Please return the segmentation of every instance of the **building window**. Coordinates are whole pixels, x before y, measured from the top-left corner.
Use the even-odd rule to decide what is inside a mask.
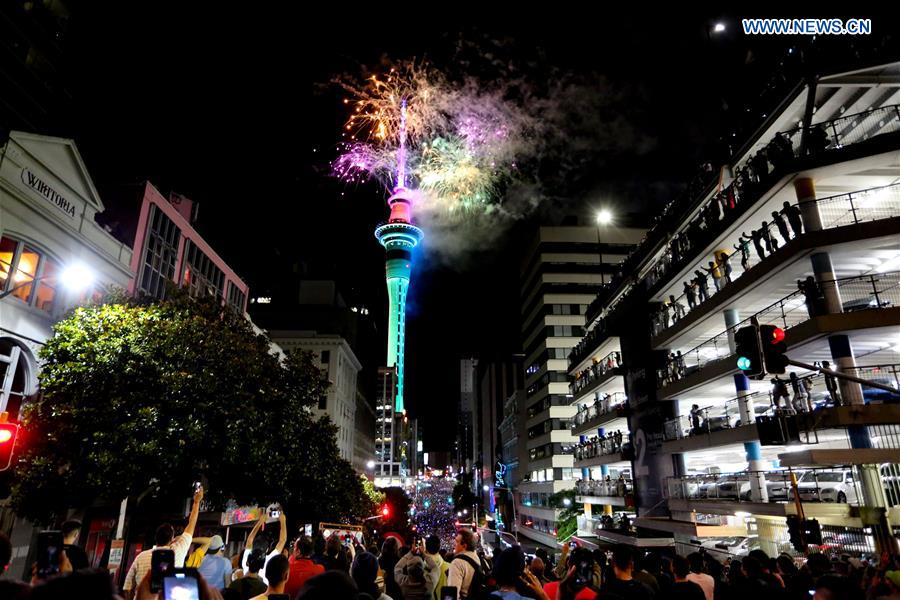
[[[187,240],[185,246],[184,259],[185,265],[183,269],[182,281],[192,297],[212,296],[219,303],[223,302],[224,284],[224,274],[206,254],[191,240]]]
[[[330,362],[330,351],[328,350],[324,350],[321,354],[321,363],[326,364]]]
[[[151,204],[143,258],[139,272],[138,291],[149,296],[160,299],[165,297],[166,282],[174,281],[178,245],[180,238],[180,231],[172,220],[168,218],[157,205]]]
[[[243,313],[246,301],[246,297],[244,293],[233,281],[228,281],[228,289],[227,302],[233,309],[239,313]]]
[[[11,291],[10,295],[45,312],[53,313],[56,298],[57,278],[62,269],[59,263],[32,247],[8,237],[3,237],[0,241],[0,291]]]
[[[319,399],[318,406],[319,409],[323,410],[327,409],[327,397],[326,395],[322,395]]]

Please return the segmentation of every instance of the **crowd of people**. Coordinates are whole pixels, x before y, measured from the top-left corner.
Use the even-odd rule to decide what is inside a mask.
[[[620,474],[615,480],[608,474],[605,479],[581,479],[576,482],[576,489],[579,494],[597,496],[622,497],[633,491],[632,481],[625,478],[624,474]]]
[[[609,353],[606,357],[595,362],[589,367],[576,374],[575,378],[571,385],[572,393],[576,393],[583,389],[597,379],[605,375],[615,369],[621,367],[621,353],[617,351]]]
[[[580,425],[589,420],[616,410],[623,406],[627,400],[624,394],[620,393],[609,394],[607,393],[597,393],[594,402],[590,404],[579,405],[578,409],[575,416],[575,425]]]
[[[629,436],[624,434],[619,430],[594,436],[575,445],[574,450],[575,460],[587,459],[610,454],[621,453],[629,443]]]
[[[164,594],[150,590],[155,552],[165,550],[174,556],[175,567],[196,564],[195,570],[180,572],[195,580],[200,600],[346,600],[446,600],[448,592],[459,600],[756,600],[764,596],[772,600],[863,600],[900,599],[900,563],[886,554],[879,559],[829,558],[822,554],[811,554],[803,565],[785,553],[773,559],[760,549],[722,563],[708,554],[696,552],[684,557],[661,551],[643,553],[623,544],[608,550],[589,550],[574,543],[563,545],[559,562],[540,549],[530,559],[518,545],[488,552],[476,532],[462,527],[455,535],[452,552],[442,547],[438,536],[416,537],[408,545],[394,535],[387,536],[379,547],[365,546],[361,537],[332,535],[328,538],[300,536],[288,547],[283,518],[276,542],[263,533],[264,516],[254,527],[241,553],[226,559],[222,537],[193,538],[203,489],[196,491],[187,527],[177,536],[171,524],[161,524],[156,532],[154,547],[137,555],[129,568],[124,591],[127,599],[160,600]],[[107,569],[90,569],[84,551],[78,547],[79,524],[70,521],[62,530],[65,544],[57,556],[55,573],[48,575],[35,567],[30,583],[0,578],[0,598],[35,600],[54,598],[85,598],[109,600],[121,598]],[[0,533],[0,569],[7,569],[14,554],[10,538]],[[607,514],[606,528],[630,531],[631,521],[625,512],[617,520]]]
[[[751,259],[751,244],[760,261],[777,250],[783,241],[784,245],[804,232],[799,206],[785,201],[781,211],[772,211],[772,222],[762,221],[758,229],[751,230],[750,234],[742,232],[731,254],[725,251],[718,251],[713,254],[713,260],[708,261],[707,266],[701,266],[694,271],[694,277],[682,283],[683,294],[678,297],[670,295],[669,300],[661,305],[655,314],[652,325],[654,336],[674,325],[682,319],[691,311],[732,282],[734,270],[731,260],[738,256],[742,271],[749,270]]]

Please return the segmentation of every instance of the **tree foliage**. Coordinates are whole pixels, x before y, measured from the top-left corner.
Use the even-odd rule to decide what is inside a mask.
[[[19,514],[43,522],[71,507],[84,507],[98,500],[114,502],[155,489],[180,501],[189,494],[191,482],[200,478],[207,482],[209,502],[220,508],[230,498],[241,504],[282,502],[289,517],[306,521],[346,519],[367,514],[371,504],[358,475],[338,454],[333,423],[328,418],[314,419],[310,410],[329,385],[309,353],[290,353],[283,360],[271,352],[267,337],[255,333],[247,320],[213,303],[180,297],[165,302],[143,303],[120,298],[106,304],[77,308],[55,326],[55,334],[42,349],[41,396],[26,408],[12,500]]]

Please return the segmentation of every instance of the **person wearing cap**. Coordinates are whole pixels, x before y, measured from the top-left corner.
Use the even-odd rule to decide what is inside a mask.
[[[221,535],[214,535],[210,539],[207,551],[198,569],[199,572],[210,585],[220,590],[224,589],[229,585],[231,578],[231,561],[223,556],[225,545]]]

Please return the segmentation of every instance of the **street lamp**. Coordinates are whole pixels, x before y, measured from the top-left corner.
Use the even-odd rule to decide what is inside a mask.
[[[572,501],[571,500],[570,498],[566,497],[567,498],[563,498],[563,505],[567,507],[571,506]]]
[[[484,485],[483,486],[483,491],[488,492],[490,490],[490,486],[486,484]]]
[[[366,468],[370,470],[374,469],[375,465],[375,461],[373,460],[368,460],[366,464]]]
[[[713,28],[713,32],[716,33],[720,33],[725,31],[725,24],[721,22],[717,22],[714,26]]]
[[[613,220],[613,216],[610,210],[603,208],[596,215],[598,252],[599,260],[599,266],[601,278],[601,285],[605,284],[603,270],[602,244],[601,235],[601,227],[611,224]]]
[[[65,287],[72,291],[81,291],[89,287],[94,281],[94,273],[81,263],[74,263],[65,267],[59,274],[42,276],[24,281],[1,293],[0,294],[0,299],[7,297],[20,289],[41,281],[56,279]]]

